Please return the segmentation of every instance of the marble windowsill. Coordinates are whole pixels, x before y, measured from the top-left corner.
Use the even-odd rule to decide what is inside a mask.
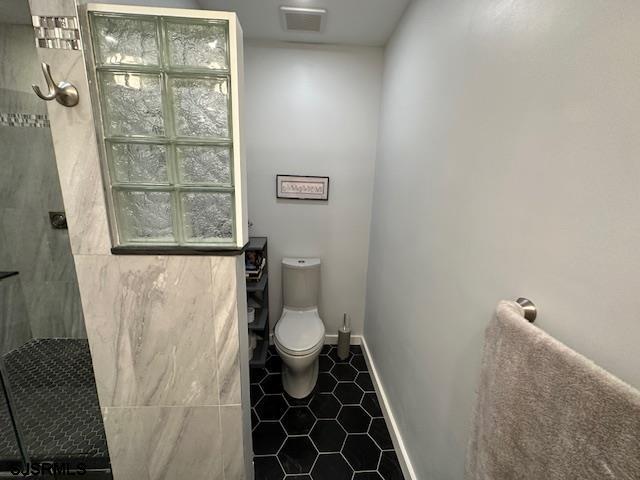
[[[150,245],[132,246],[119,246],[111,248],[111,253],[115,255],[180,255],[203,256],[235,256],[243,254],[248,244],[241,248],[231,247],[226,248],[222,247],[195,247],[173,246],[154,246]]]

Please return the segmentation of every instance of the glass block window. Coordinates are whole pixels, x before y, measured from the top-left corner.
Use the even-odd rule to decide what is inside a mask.
[[[90,12],[90,25],[102,120],[112,208],[120,246],[144,244],[211,246],[233,245],[235,241],[235,209],[228,29],[227,21]]]

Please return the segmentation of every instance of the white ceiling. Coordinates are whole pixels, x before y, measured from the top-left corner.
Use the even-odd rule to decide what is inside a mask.
[[[203,9],[233,11],[237,12],[244,31],[245,38],[322,43],[379,46],[385,45],[410,0],[196,0]],[[328,9],[325,31],[321,33],[286,32],[280,27],[279,6],[289,6],[319,8]]]
[[[410,0],[96,0],[102,3],[136,4],[190,8],[200,7],[204,9],[233,11],[237,12],[246,38],[255,39],[320,43],[380,46],[385,45]],[[281,27],[279,15],[279,7],[284,5],[317,8],[324,8],[328,10],[325,30],[321,33],[286,32]],[[31,24],[27,0],[0,0],[0,23],[14,23]]]

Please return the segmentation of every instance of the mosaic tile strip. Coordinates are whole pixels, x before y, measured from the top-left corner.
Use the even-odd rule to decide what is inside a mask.
[[[0,113],[0,126],[26,127],[47,128],[51,126],[47,115],[43,114],[13,113]]]
[[[54,17],[32,16],[32,22],[34,27],[36,46],[40,48],[49,48],[75,50],[81,50],[81,45],[80,34],[78,25],[78,21],[76,17]]]

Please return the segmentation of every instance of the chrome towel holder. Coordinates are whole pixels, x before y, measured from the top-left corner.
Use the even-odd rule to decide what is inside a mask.
[[[515,301],[524,309],[524,318],[531,323],[535,323],[534,322],[537,316],[537,307],[533,302],[526,298],[520,297]]]

